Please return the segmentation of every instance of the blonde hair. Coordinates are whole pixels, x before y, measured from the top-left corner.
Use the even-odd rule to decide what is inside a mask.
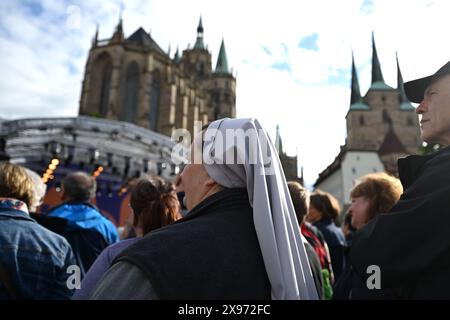
[[[379,213],[386,213],[396,204],[403,192],[403,188],[400,180],[383,172],[379,172],[366,175],[360,178],[360,182],[353,188],[350,194],[350,198],[366,197],[370,203],[367,214],[369,220]]]
[[[22,201],[27,204],[29,208],[32,204],[34,196],[34,186],[32,181],[23,167],[13,164],[6,162],[0,162],[0,197],[11,198],[16,199]]]
[[[30,207],[29,208],[30,212],[34,212],[42,203],[43,199],[45,196],[47,188],[47,185],[43,182],[41,177],[35,172],[26,168],[25,169],[28,175],[31,179],[33,183],[34,189],[34,194],[32,203]]]

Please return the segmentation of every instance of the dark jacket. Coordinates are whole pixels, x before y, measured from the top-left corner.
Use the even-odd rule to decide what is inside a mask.
[[[38,224],[24,212],[12,209],[0,209],[0,264],[6,272],[5,278],[10,279],[13,294],[19,299],[70,299],[73,292],[66,283],[69,276],[67,268],[75,263],[70,245],[64,238],[48,230]],[[11,294],[6,291],[4,281],[0,281],[0,300],[13,298]]]
[[[271,299],[271,286],[266,272],[253,221],[253,210],[249,203],[246,189],[226,189],[207,198],[198,205],[185,217],[171,225],[151,232],[140,241],[126,249],[116,260],[117,264],[125,262],[136,266],[142,271],[160,299]],[[95,298],[101,299],[107,297],[96,294]],[[107,281],[108,272],[102,281]],[[120,277],[114,280],[120,282]]]
[[[335,281],[338,280],[342,272],[346,267],[346,261],[345,257],[346,243],[345,237],[341,229],[336,226],[334,222],[330,219],[322,219],[314,224],[322,233],[328,246],[330,253],[333,272]]]
[[[450,146],[432,155],[424,156],[411,156],[399,160],[399,174],[405,191],[396,205],[386,214],[380,214],[355,234],[350,254],[354,269],[363,280],[372,274],[365,273],[369,265],[375,265],[379,267],[381,272],[381,288],[393,288],[400,297],[406,299],[450,299],[450,293]]]
[[[85,275],[100,253],[109,245],[118,241],[118,233],[113,223],[103,216],[97,208],[87,203],[64,203],[50,210],[46,217],[42,217],[38,221],[51,230],[65,237],[70,244],[73,250],[77,264],[80,268],[81,276]]]

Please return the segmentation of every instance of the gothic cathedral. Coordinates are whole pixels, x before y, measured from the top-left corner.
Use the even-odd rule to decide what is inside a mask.
[[[183,128],[193,132],[194,121],[200,121],[204,124],[223,117],[236,117],[236,80],[229,68],[223,39],[215,69],[212,69],[211,55],[204,43],[202,19],[200,19],[197,31],[197,37],[194,47],[185,49],[180,57],[178,49],[174,57],[164,51],[147,32],[140,28],[127,38],[125,38],[121,18],[111,39],[99,40],[97,30],[87,60],[81,95],[79,114],[84,115],[129,122],[162,134],[170,136],[175,128]]]

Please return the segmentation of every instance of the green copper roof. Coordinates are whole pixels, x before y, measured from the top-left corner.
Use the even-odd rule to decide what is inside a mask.
[[[378,82],[372,83],[369,89],[370,90],[395,90],[395,89],[389,86],[383,82],[379,81]]]
[[[215,73],[220,73],[227,74],[231,73],[229,71],[227,57],[224,42],[223,38],[222,41],[216,66],[215,71]]]
[[[194,45],[194,49],[205,49],[205,46],[203,40],[203,33],[204,31],[202,23],[202,17],[200,17],[199,24],[197,28],[197,37],[196,41]]]
[[[354,60],[353,51],[352,53],[352,70],[351,89],[351,99],[350,103],[351,105],[357,102],[363,101],[362,100],[357,73]]]
[[[410,102],[402,102],[399,107],[401,111],[402,110],[415,110],[415,109]]]
[[[357,102],[350,105],[350,111],[353,110],[370,110],[370,107],[361,101],[359,102]]]
[[[382,73],[380,64],[377,53],[374,36],[374,34],[372,31],[372,47],[373,51],[372,62],[372,79],[371,83],[374,84],[377,82],[381,82],[384,83],[384,79]]]
[[[173,59],[175,63],[179,63],[181,60],[179,53],[179,49],[177,46],[177,49],[175,53],[174,59]]]
[[[403,110],[414,110],[414,108],[408,99],[406,95],[404,87],[404,83],[399,65],[398,57],[396,53],[397,69],[397,89],[399,93],[400,99],[400,109]]]

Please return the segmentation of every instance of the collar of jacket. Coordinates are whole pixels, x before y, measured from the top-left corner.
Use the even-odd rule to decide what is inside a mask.
[[[81,202],[67,201],[69,202],[64,202],[50,209],[47,214],[49,214],[54,211],[63,206],[68,205],[85,205],[100,212],[100,209],[96,206],[88,202]]]
[[[12,209],[21,211],[27,214],[29,214],[29,212],[28,207],[26,203],[20,200],[12,198],[6,198],[0,197],[0,208],[8,209]]]
[[[5,217],[20,220],[28,220],[33,222],[37,222],[32,218],[30,217],[28,213],[24,212],[24,211],[11,208],[0,208],[0,217]]]
[[[183,218],[175,222],[176,223],[189,220],[195,217],[203,214],[208,213],[218,207],[222,208],[229,207],[238,207],[242,205],[242,204],[250,206],[250,203],[248,197],[247,189],[243,188],[227,188],[212,195],[205,199],[196,206]]]
[[[444,153],[450,152],[450,145],[432,154],[423,156],[424,155],[412,155],[398,160],[399,177],[403,186],[404,190],[405,190],[411,186],[417,178],[426,163],[432,159]]]

